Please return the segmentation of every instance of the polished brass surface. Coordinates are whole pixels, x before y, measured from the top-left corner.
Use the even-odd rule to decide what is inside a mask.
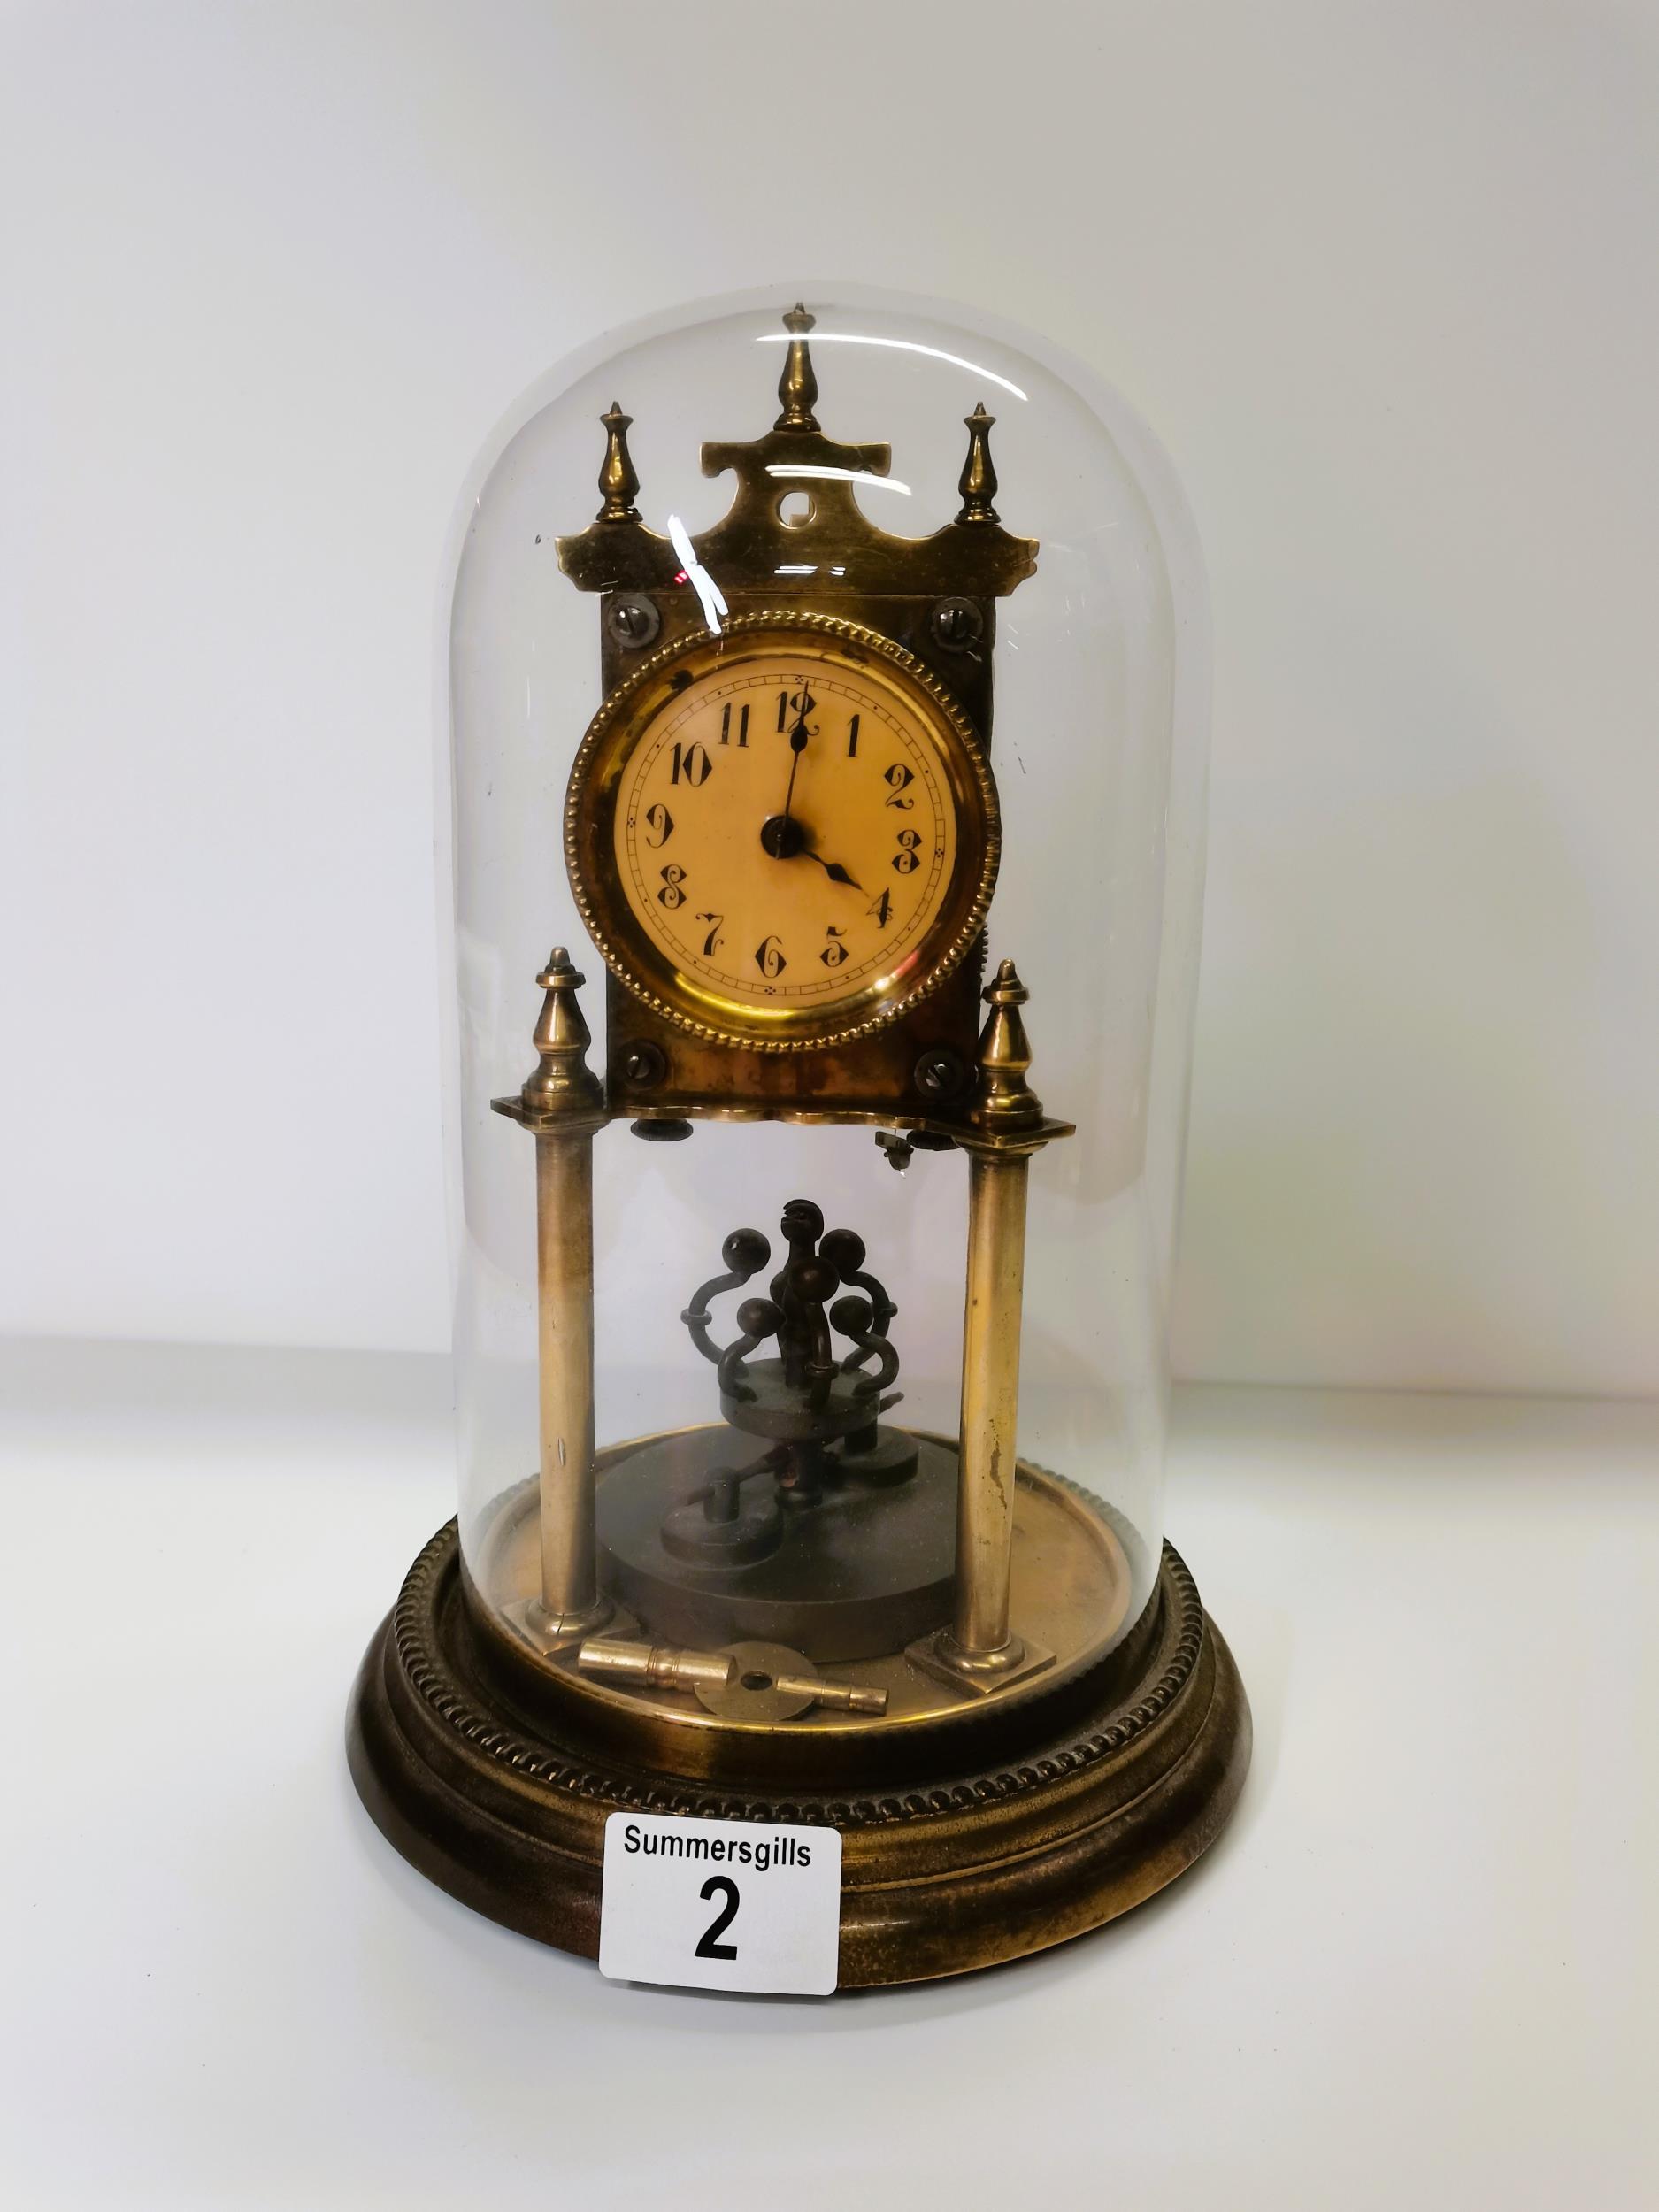
[[[983,527],[997,524],[999,518],[993,502],[997,488],[997,478],[990,457],[989,432],[995,422],[981,401],[964,421],[970,434],[969,450],[957,487],[964,503],[956,518],[958,525]]]
[[[637,524],[641,519],[634,502],[641,485],[629,454],[626,434],[633,421],[613,399],[608,412],[601,419],[607,434],[606,452],[598,480],[603,500],[597,520],[606,524]]]
[[[556,1636],[581,1632],[605,1618],[610,1605],[600,1598],[595,1578],[593,1490],[594,1457],[593,1207],[591,1137],[540,1134],[536,1137],[536,1202],[539,1349],[541,1596],[540,1628]]]
[[[578,1654],[578,1666],[584,1671],[653,1688],[694,1691],[705,1684],[723,1687],[731,1682],[738,1663],[731,1652],[703,1652],[680,1647],[591,1636],[583,1641]]]
[[[979,1082],[970,1118],[979,1128],[995,1133],[1023,1133],[1041,1128],[1044,1109],[1026,1080],[1033,1056],[1021,1010],[1030,998],[1011,959],[1004,959],[982,995],[990,1010],[980,1039],[978,1058]]]
[[[712,478],[731,471],[738,481],[733,503],[725,518],[691,541],[697,564],[732,601],[734,588],[785,572],[810,571],[810,601],[874,594],[990,599],[1008,595],[1035,571],[1037,546],[1003,530],[989,501],[996,485],[987,446],[992,419],[981,407],[970,419],[960,515],[928,536],[909,541],[870,523],[857,503],[857,481],[888,475],[892,452],[887,443],[841,444],[819,430],[814,411],[819,395],[807,338],[814,319],[798,304],[785,319],[789,341],[779,394],[782,410],[772,430],[750,442],[706,442],[702,448],[703,472]],[[605,421],[607,438],[600,516],[581,533],[557,540],[559,565],[576,587],[594,593],[636,589],[697,604],[682,559],[669,538],[638,520],[634,501],[639,488],[623,439],[629,421],[614,404]],[[803,518],[791,517],[790,493],[806,493],[810,503]]]
[[[595,1561],[594,1289],[592,1138],[606,1119],[602,1087],[585,1063],[590,1035],[576,996],[583,981],[563,948],[556,948],[537,979],[546,996],[533,1037],[539,1062],[517,1099],[494,1101],[495,1109],[521,1122],[535,1137],[540,1478],[539,1481],[540,1589],[526,1604],[524,1618],[543,1648],[554,1648],[590,1631],[606,1618],[611,1607],[597,1588]]]
[[[701,1040],[652,1010],[612,975],[607,975],[608,1021],[612,1047],[607,1078],[612,1110],[619,1118],[741,1122],[776,1120],[810,1125],[920,1126],[933,1125],[949,1110],[916,1083],[916,1070],[925,1055],[941,1050],[971,1060],[976,1030],[981,952],[976,945],[936,989],[902,1009],[892,1022],[856,1039],[825,1049],[779,1052]],[[641,1046],[662,1056],[663,1073],[642,1084],[631,1077],[626,1062]]]
[[[987,1649],[975,1649],[959,1644],[953,1628],[948,1625],[907,1647],[906,1656],[916,1668],[955,1686],[981,1697],[1021,1685],[1053,1668],[1056,1658],[1054,1652],[1027,1637],[1009,1635],[1002,1643]]]
[[[1052,1658],[1044,1647],[1028,1644],[1010,1625],[1019,1372],[1029,1156],[1064,1126],[1048,1123],[1026,1079],[1033,1056],[1019,1010],[1030,998],[1010,960],[1004,960],[983,995],[990,1010],[979,1042],[977,1087],[972,1113],[979,1141],[971,1145],[960,1428],[961,1478],[958,1488],[953,1617],[922,1653],[922,1664],[981,1689],[1042,1671]]]
[[[532,1036],[539,1061],[516,1099],[492,1101],[493,1108],[532,1129],[590,1133],[607,1120],[603,1086],[585,1063],[591,1035],[577,996],[586,979],[574,967],[565,947],[555,948],[535,981],[544,993],[543,1004]]]
[[[977,942],[995,883],[1001,842],[995,789],[979,739],[951,693],[911,654],[882,634],[837,616],[774,609],[728,620],[719,634],[670,641],[606,697],[577,751],[568,785],[565,821],[565,860],[583,924],[615,977],[641,1004],[692,1038],[763,1053],[818,1052],[880,1030],[941,987]],[[927,735],[949,812],[956,857],[923,937],[895,952],[893,965],[864,975],[845,995],[808,1004],[742,997],[673,952],[641,918],[615,855],[618,813],[633,761],[684,697],[717,679],[729,687],[747,665],[761,671],[782,664],[803,684],[854,684]],[[757,812],[753,866],[776,866],[762,849]],[[700,895],[721,897],[718,883]]]
[[[818,390],[806,336],[816,325],[816,318],[799,302],[782,318],[790,340],[785,367],[780,380],[778,394],[781,409],[773,429],[816,431],[820,427],[812,411]]]
[[[787,1721],[816,1705],[833,1710],[856,1711],[879,1716],[887,1709],[887,1692],[864,1683],[826,1680],[805,1655],[787,1646],[760,1641],[736,1643],[728,1648],[733,1664],[731,1675],[721,1680],[706,1679],[692,1686],[702,1705],[718,1718],[762,1723]]]
[[[787,343],[774,427],[753,442],[704,443],[705,472],[733,472],[738,487],[727,516],[693,541],[695,569],[722,595],[724,612],[708,617],[694,576],[669,540],[638,520],[637,480],[625,440],[629,420],[614,403],[606,416],[601,513],[585,531],[557,541],[561,567],[576,586],[602,595],[601,666],[606,700],[638,672],[653,640],[663,652],[757,614],[822,614],[849,620],[904,650],[956,705],[989,754],[996,603],[1035,570],[1036,544],[1007,533],[995,517],[988,416],[981,405],[969,419],[960,514],[926,538],[903,540],[871,523],[859,504],[858,484],[887,475],[892,457],[886,443],[839,444],[818,427],[818,382],[808,341],[815,318],[799,303],[784,319]],[[918,1069],[971,1066],[983,947],[975,941],[954,966],[929,956],[929,987],[882,1008],[883,1020],[826,1046],[803,1039],[783,1052],[725,1033],[714,1040],[681,1018],[656,978],[607,972],[607,1093],[612,1111],[646,1131],[696,1119],[840,1121],[901,1127],[965,1114],[969,1097],[918,1083]]]
[[[953,1632],[948,1655],[964,1671],[1003,1671],[1018,1665],[1022,1653],[1010,1629],[1010,1586],[1014,1514],[1016,1448],[1028,1163],[1024,1157],[974,1156],[970,1163],[969,1221],[962,1377],[961,1453]]]
[[[880,1718],[818,1707],[803,1713],[782,1732],[802,1739],[803,1770],[829,1786],[845,1761],[868,1761],[875,1740],[914,1740],[979,1727],[984,1719],[1056,1694],[1106,1660],[1127,1637],[1150,1570],[1131,1530],[1090,1494],[1054,1474],[1022,1463],[1018,1470],[1010,1606],[1012,1622],[1026,1644],[1055,1658],[1041,1675],[1014,1674],[985,1686],[919,1665],[910,1650],[928,1617],[897,1617],[889,1648],[815,1663],[824,1680],[886,1691],[888,1705]],[[610,1716],[605,1733],[653,1766],[711,1777],[748,1776],[757,1758],[772,1771],[783,1754],[778,1730],[713,1721],[688,1694],[584,1674],[573,1648],[548,1654],[516,1624],[538,1579],[537,1489],[528,1481],[501,1497],[467,1545],[480,1638],[487,1636],[522,1706],[547,1710],[550,1724],[561,1724],[572,1699],[586,1710],[585,1727],[600,1728],[599,1708]],[[753,1640],[803,1647],[797,1634],[721,1633],[718,1615],[699,1630],[695,1616],[658,1617],[665,1599],[680,1594],[658,1586],[644,1593],[655,1612],[639,1603],[640,1584],[627,1580],[614,1593],[640,1625],[639,1640],[715,1649]],[[693,1469],[719,1454],[725,1432],[716,1424],[605,1448],[597,1460],[599,1525],[607,1525],[607,1491],[657,1456],[678,1451]],[[949,1617],[952,1507],[948,1487],[941,1497],[941,1569],[933,1587],[933,1621]],[[949,1468],[955,1448],[941,1437],[922,1434],[917,1443]],[[864,1562],[869,1572],[893,1571],[879,1552]],[[914,1750],[893,1755],[914,1763]]]
[[[1173,1881],[1218,1835],[1242,1786],[1250,1748],[1249,1711],[1225,1641],[1207,1621],[1186,1567],[1166,1546],[1155,1600],[1114,1658],[1036,1706],[980,1707],[975,1729],[897,1748],[910,1772],[892,1765],[881,1734],[866,1742],[867,1768],[817,1766],[829,1747],[807,1717],[765,1737],[782,1748],[803,1740],[815,1755],[810,1779],[778,1761],[771,1786],[710,1785],[587,1728],[588,1707],[573,1703],[533,1717],[495,1671],[495,1634],[467,1601],[453,1523],[417,1559],[393,1613],[371,1643],[353,1697],[348,1742],[353,1775],[366,1808],[391,1843],[426,1875],[473,1909],[541,1940],[591,1958],[597,1955],[604,1822],[616,1809],[834,1825],[844,1843],[839,1985],[843,1989],[919,1981],[1021,1957],[1095,1928]]]

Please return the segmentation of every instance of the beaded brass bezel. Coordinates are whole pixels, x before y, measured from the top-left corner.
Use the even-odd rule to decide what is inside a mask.
[[[565,814],[565,859],[576,906],[595,945],[620,984],[664,1018],[693,1036],[767,1052],[808,1051],[849,1041],[882,1029],[942,985],[980,935],[995,887],[1001,849],[1000,813],[988,760],[972,724],[945,687],[907,649],[873,630],[841,618],[808,611],[769,611],[733,618],[722,629],[666,647],[608,697],[587,731],[572,766]],[[757,1008],[730,998],[679,968],[644,933],[627,902],[610,855],[615,811],[623,771],[657,718],[695,680],[738,659],[773,652],[780,641],[795,645],[803,659],[871,672],[872,666],[926,722],[937,743],[956,819],[957,859],[941,911],[927,934],[891,971],[866,980],[845,999],[811,1007]]]

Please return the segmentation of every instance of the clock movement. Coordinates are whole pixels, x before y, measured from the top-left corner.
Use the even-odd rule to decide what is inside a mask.
[[[1179,1875],[1220,1831],[1248,1763],[1248,1710],[1228,1652],[1159,1527],[1165,1330],[1196,936],[1202,795],[1201,589],[1179,498],[1140,427],[1008,341],[912,310],[820,305],[703,314],[570,375],[500,443],[466,511],[449,643],[461,1263],[457,1345],[463,1509],[419,1556],[358,1678],[349,1744],[358,1791],[388,1838],[426,1873],[479,1910],[572,1952],[599,1952],[607,1819],[623,1812],[838,1832],[840,1986],[909,1981],[1012,1958],[1099,1925]],[[895,477],[891,442],[842,442],[819,419],[841,429],[905,428],[914,480]],[[703,528],[687,457],[732,488]],[[598,512],[570,529],[579,471],[598,465]],[[896,503],[942,505],[922,535],[887,528]],[[641,504],[647,442],[661,474]]]

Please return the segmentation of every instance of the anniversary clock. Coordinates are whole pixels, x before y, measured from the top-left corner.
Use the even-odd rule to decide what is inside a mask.
[[[1171,1881],[1219,1832],[1248,1763],[1248,1712],[1230,1656],[1159,1525],[1166,1295],[1178,1190],[1202,840],[1202,590],[1183,511],[1162,459],[1125,409],[1004,339],[887,303],[688,316],[537,396],[494,449],[465,509],[450,647],[461,1512],[419,1556],[366,1658],[352,1705],[351,1766],[373,1818],[415,1864],[477,1909],[569,1951],[599,1952],[612,1816],[743,1827],[839,1838],[838,1985],[908,1981],[1011,1958],[1094,1927]],[[598,511],[573,528],[571,510],[597,466]]]

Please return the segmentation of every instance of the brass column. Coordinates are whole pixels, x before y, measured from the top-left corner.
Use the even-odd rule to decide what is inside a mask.
[[[986,1663],[1006,1651],[1012,1664],[1024,1654],[1010,1632],[1010,1602],[1028,1156],[976,1152],[971,1159],[962,1381],[954,1644],[964,1661]]]
[[[1052,1140],[1072,1133],[1071,1125],[1047,1119],[1026,1079],[1032,1055],[1020,1010],[1030,998],[1011,961],[1004,960],[983,995],[991,1010],[979,1041],[978,1089],[969,1126],[955,1133],[971,1159],[964,1333],[954,1608],[951,1625],[910,1649],[914,1661],[963,1686],[983,1692],[1052,1664],[1052,1655],[1016,1634],[1010,1615],[1018,1479],[1018,1417],[1027,1188],[1030,1156]]]
[[[607,1120],[602,1084],[585,1064],[590,1034],[575,995],[584,980],[563,948],[556,948],[537,980],[546,994],[534,1038],[540,1061],[517,1098],[494,1101],[495,1108],[518,1120],[535,1136],[539,1372],[541,1600],[527,1607],[525,1625],[545,1649],[580,1639],[608,1618],[612,1609],[598,1592],[595,1579],[592,1140]]]
[[[592,1131],[582,1134],[536,1133],[536,1175],[539,1362],[540,1510],[542,1625],[552,1632],[595,1617],[594,1466]]]

